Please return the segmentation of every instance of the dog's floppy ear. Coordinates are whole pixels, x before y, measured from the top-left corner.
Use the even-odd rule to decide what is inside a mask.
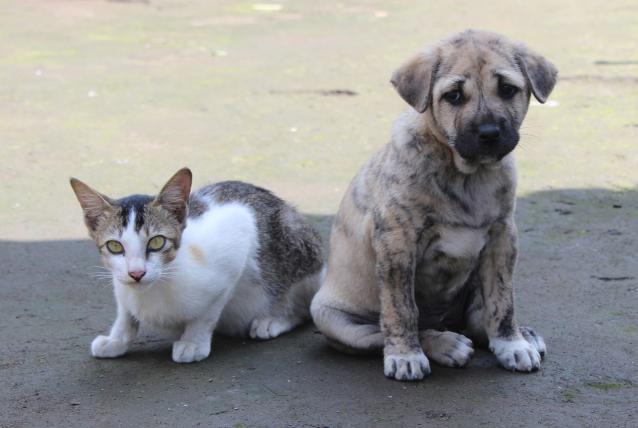
[[[439,56],[436,50],[432,49],[420,53],[413,57],[405,63],[392,75],[391,82],[401,97],[417,111],[422,114],[427,108],[431,101],[431,97],[434,80],[439,63]]]
[[[516,56],[518,64],[529,83],[533,94],[540,103],[544,103],[556,84],[558,71],[555,66],[542,56],[530,50],[524,46],[519,46]]]

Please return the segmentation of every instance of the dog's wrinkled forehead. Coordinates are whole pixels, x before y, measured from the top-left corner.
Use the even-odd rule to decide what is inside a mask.
[[[497,78],[504,78],[512,81],[522,88],[526,86],[525,78],[516,59],[516,55],[512,43],[495,35],[492,39],[483,40],[468,36],[461,35],[451,43],[442,44],[439,48],[439,62],[434,79],[456,83],[460,80],[466,80],[473,81],[479,84]]]

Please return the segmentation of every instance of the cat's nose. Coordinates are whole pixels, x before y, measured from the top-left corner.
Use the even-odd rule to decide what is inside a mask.
[[[129,274],[129,276],[138,282],[143,278],[146,273],[146,271],[131,271],[127,273]]]

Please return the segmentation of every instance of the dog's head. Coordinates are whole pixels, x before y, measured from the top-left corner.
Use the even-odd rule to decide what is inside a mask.
[[[469,30],[443,41],[409,60],[394,73],[391,82],[404,100],[420,113],[429,113],[436,131],[465,162],[473,164],[497,162],[513,150],[519,141],[519,130],[528,107],[531,94],[541,103],[545,102],[556,82],[557,70],[549,61],[522,45],[490,32]]]

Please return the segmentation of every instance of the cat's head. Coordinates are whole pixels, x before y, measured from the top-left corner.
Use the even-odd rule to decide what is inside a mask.
[[[191,170],[183,168],[168,181],[156,197],[144,195],[134,195],[115,200],[103,195],[79,180],[71,178],[70,183],[83,210],[85,223],[91,237],[96,243],[101,255],[103,263],[120,283],[136,286],[148,286],[171,275],[169,264],[175,258],[187,217],[187,206],[192,180]]]

